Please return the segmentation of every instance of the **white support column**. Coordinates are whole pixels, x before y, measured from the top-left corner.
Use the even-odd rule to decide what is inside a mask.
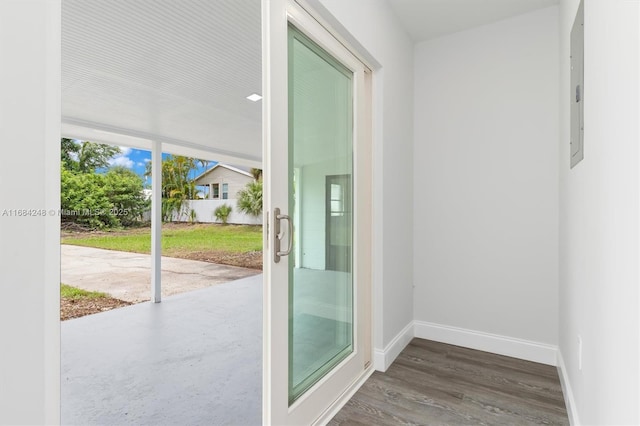
[[[151,158],[152,170],[151,183],[152,193],[151,197],[152,201],[151,212],[151,299],[153,303],[161,303],[161,247],[162,235],[161,236],[162,227],[162,143],[157,141],[152,141],[152,154]]]

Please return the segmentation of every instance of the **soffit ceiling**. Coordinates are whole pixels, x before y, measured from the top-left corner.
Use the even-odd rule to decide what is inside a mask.
[[[163,151],[250,166],[261,166],[261,103],[247,100],[246,95],[261,92],[261,0],[62,0],[62,135],[69,137],[150,149],[152,140],[163,142]],[[470,28],[556,4],[559,0],[387,0],[415,42]]]
[[[387,0],[390,5],[415,43],[460,31],[483,25],[557,4],[560,0]]]
[[[257,165],[261,160],[261,101],[255,103],[245,99],[249,94],[261,93],[261,0],[63,0],[62,23],[62,126],[64,136],[148,148],[152,139],[163,142],[163,151],[204,156],[216,160],[235,160],[236,164]]]

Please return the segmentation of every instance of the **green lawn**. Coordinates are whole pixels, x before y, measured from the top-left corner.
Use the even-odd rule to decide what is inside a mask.
[[[181,226],[167,226],[162,233],[162,253],[166,256],[175,256],[187,252],[209,251],[213,250],[234,253],[244,253],[262,250],[262,226],[204,224],[196,224]],[[77,245],[114,250],[150,254],[150,232],[148,228],[128,231],[122,231],[77,237],[67,237],[62,239],[63,244]]]
[[[107,294],[99,292],[93,292],[84,290],[70,286],[65,284],[60,284],[60,294],[62,298],[74,299],[89,298],[93,299],[98,298],[102,298],[107,297]]]

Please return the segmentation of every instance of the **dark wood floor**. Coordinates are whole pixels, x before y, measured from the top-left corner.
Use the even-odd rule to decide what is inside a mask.
[[[354,396],[331,421],[329,425],[536,425],[565,425],[569,424],[557,371],[555,367],[421,339],[414,339],[405,349],[385,373],[375,372]]]

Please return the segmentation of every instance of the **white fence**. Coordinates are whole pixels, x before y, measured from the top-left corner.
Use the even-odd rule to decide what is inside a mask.
[[[195,210],[195,217],[194,221],[198,222],[211,223],[216,222],[220,223],[215,217],[214,212],[216,208],[225,204],[229,205],[232,209],[227,221],[230,224],[262,225],[262,215],[257,217],[245,214],[239,211],[237,204],[235,199],[217,199],[215,200],[188,200],[184,203],[182,215],[174,214],[173,221],[183,222],[187,222],[191,220],[190,211]]]

